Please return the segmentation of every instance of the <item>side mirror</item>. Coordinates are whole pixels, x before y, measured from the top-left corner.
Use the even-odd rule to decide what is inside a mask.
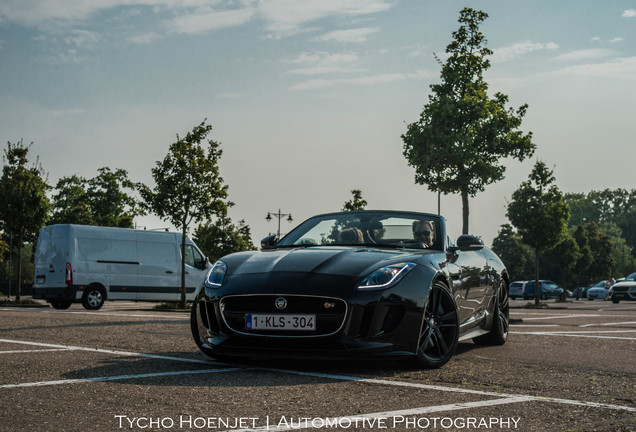
[[[261,248],[262,250],[273,249],[275,246],[278,240],[276,235],[270,235],[261,240]]]
[[[480,250],[484,248],[484,244],[482,240],[476,236],[464,234],[464,235],[459,236],[456,242],[456,246],[453,246],[449,248],[450,251],[455,252],[458,250],[463,251],[475,251]]]

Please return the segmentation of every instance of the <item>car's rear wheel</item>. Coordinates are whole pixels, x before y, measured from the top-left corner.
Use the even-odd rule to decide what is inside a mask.
[[[493,313],[493,320],[490,332],[484,335],[474,338],[473,341],[478,344],[491,345],[503,345],[507,339],[509,331],[509,307],[508,290],[506,282],[502,279],[499,285]]]
[[[458,344],[459,324],[456,304],[447,287],[442,282],[436,282],[430,289],[421,328],[416,357],[417,365],[424,368],[438,368],[450,360]]]
[[[72,301],[64,300],[54,300],[50,302],[51,306],[55,309],[64,310],[70,308]]]
[[[92,310],[96,310],[100,309],[103,305],[105,301],[106,297],[106,293],[103,287],[99,285],[94,284],[87,287],[82,297],[82,303],[85,309]]]

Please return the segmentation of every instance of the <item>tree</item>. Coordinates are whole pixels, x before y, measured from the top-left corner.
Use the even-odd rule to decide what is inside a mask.
[[[73,175],[69,177],[63,177],[59,179],[55,187],[56,192],[52,198],[52,215],[50,221],[51,224],[60,224],[64,223],[73,224],[94,225],[96,224],[90,202],[86,192],[87,184],[87,180],[77,175]]]
[[[18,251],[17,268],[18,279],[16,297],[16,301],[20,300],[22,277],[22,254],[24,241],[36,241],[39,230],[46,222],[49,210],[49,201],[46,195],[48,187],[43,170],[38,160],[29,167],[28,162],[28,154],[30,145],[26,146],[21,139],[19,142],[13,144],[9,142],[4,153],[4,163],[0,185],[0,225],[6,234],[14,239],[13,244]]]
[[[345,203],[342,210],[344,211],[348,211],[365,210],[366,204],[367,206],[367,201],[362,198],[362,191],[355,189],[351,191],[353,198]]]
[[[104,167],[98,169],[98,175],[88,181],[87,196],[91,206],[93,216],[96,224],[102,226],[109,226],[129,228],[134,227],[133,220],[135,216],[145,214],[141,204],[136,198],[126,191],[135,191],[135,184],[128,177],[127,171],[122,169],[117,169],[112,172],[110,168]]]
[[[483,78],[483,72],[491,66],[487,57],[493,53],[486,46],[486,40],[478,26],[488,17],[486,13],[465,7],[460,13],[459,21],[462,26],[452,34],[454,39],[446,48],[448,58],[441,68],[441,83],[429,86],[432,91],[418,121],[410,124],[402,138],[404,143],[403,152],[410,166],[416,168],[415,183],[426,184],[430,190],[443,193],[460,193],[462,199],[463,233],[468,235],[469,223],[469,198],[484,190],[485,186],[504,178],[505,169],[500,160],[511,156],[521,161],[535,152],[531,133],[525,134],[518,130],[527,109],[526,103],[515,111],[506,107],[508,96],[497,92],[492,99],[487,95],[488,85]]]
[[[207,146],[201,144],[212,131],[212,127],[204,120],[183,138],[177,137],[177,141],[171,144],[167,155],[162,161],[158,161],[151,172],[156,185],[152,190],[146,186],[139,185],[140,192],[147,205],[161,218],[168,221],[180,229],[182,235],[181,252],[181,307],[186,308],[185,265],[185,248],[187,232],[191,223],[198,220],[211,220],[214,215],[223,213],[231,203],[224,201],[227,197],[227,188],[219,172],[218,162],[222,154],[219,143],[207,139]]]
[[[228,254],[236,252],[251,250],[255,250],[251,237],[251,230],[244,220],[239,221],[238,226],[234,224],[228,216],[226,211],[221,211],[218,216],[214,224],[209,223],[200,225],[195,229],[194,236],[194,240],[211,262],[213,262]]]
[[[499,256],[506,266],[512,280],[522,279],[527,279],[531,273],[532,252],[528,246],[523,243],[514,229],[510,224],[505,224],[501,226],[497,236],[493,241],[492,250]]]
[[[523,182],[513,194],[507,209],[507,216],[511,223],[517,230],[523,242],[532,248],[535,253],[535,303],[539,305],[539,254],[549,251],[561,242],[565,237],[570,211],[568,206],[564,201],[562,193],[554,183],[555,179],[552,172],[543,162],[537,161],[527,181]]]

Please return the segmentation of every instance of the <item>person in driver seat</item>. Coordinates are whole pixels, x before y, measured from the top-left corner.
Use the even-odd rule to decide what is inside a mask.
[[[344,244],[364,244],[364,238],[361,230],[352,226],[351,228],[347,228],[340,231],[338,235],[338,242]]]
[[[413,238],[418,241],[422,242],[424,248],[428,248],[432,246],[434,242],[435,232],[432,221],[423,221],[419,220],[414,222],[412,227],[413,231]]]

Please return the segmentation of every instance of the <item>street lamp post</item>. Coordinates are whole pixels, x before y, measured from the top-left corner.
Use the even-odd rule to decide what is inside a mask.
[[[272,219],[272,215],[278,219],[277,238],[281,239],[280,238],[280,230],[281,218],[288,216],[287,219],[288,222],[293,222],[292,215],[290,214],[282,214],[280,208],[277,213],[269,212],[268,213],[266,219],[269,223]]]

